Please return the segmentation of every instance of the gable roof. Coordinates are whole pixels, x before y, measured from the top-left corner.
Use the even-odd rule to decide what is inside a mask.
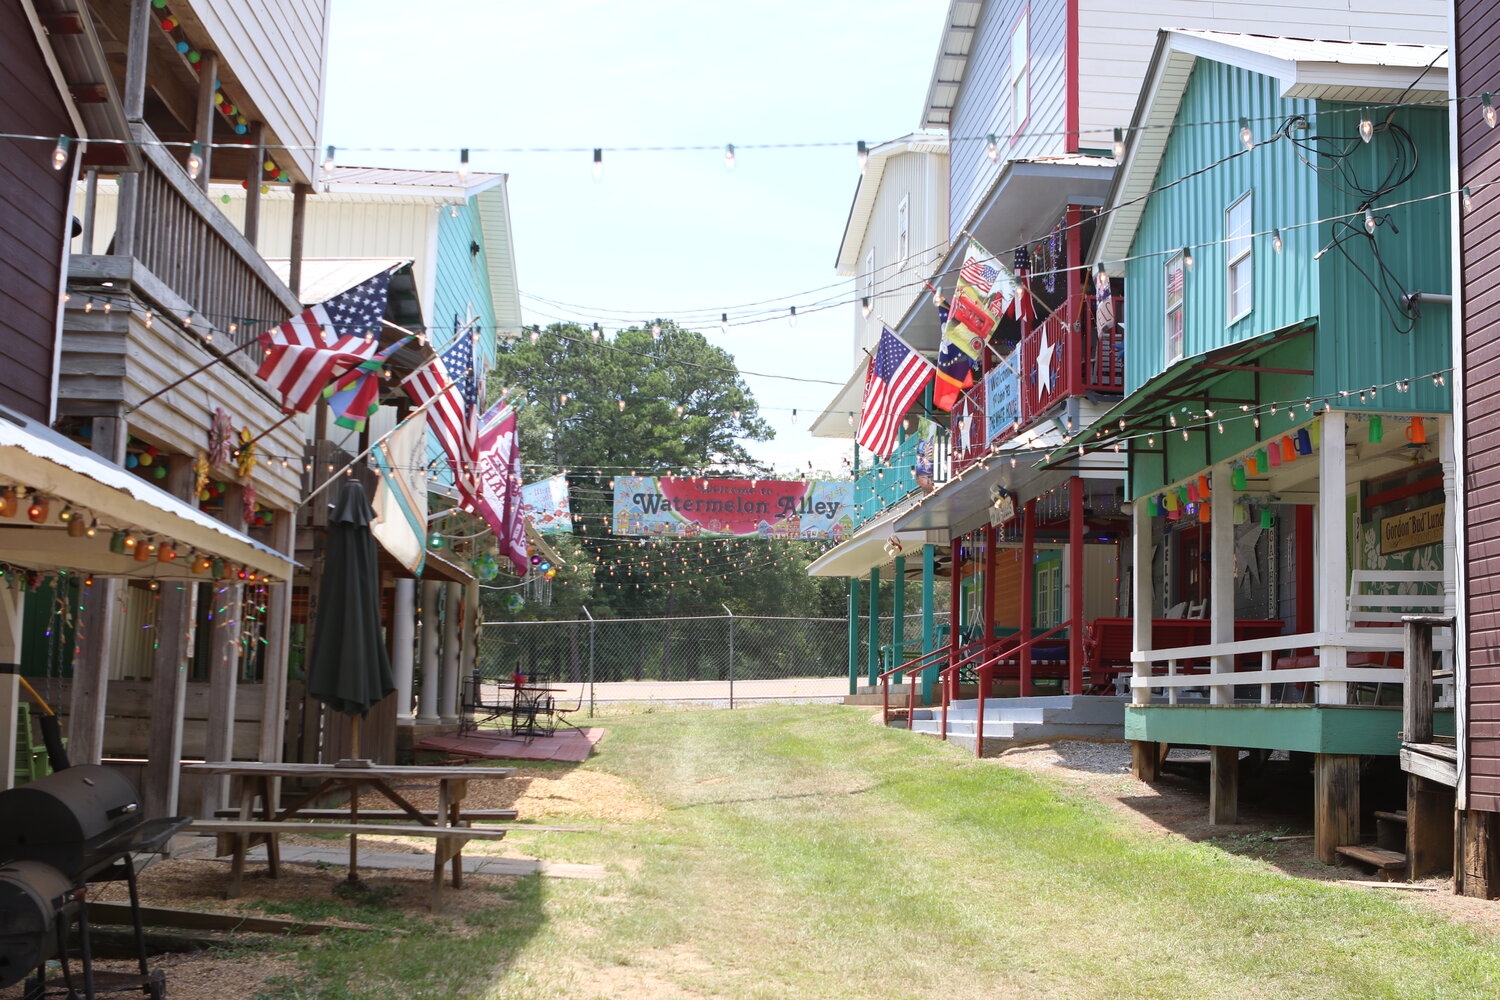
[[[359,167],[336,165],[334,170],[322,183],[320,190],[334,194],[376,194],[423,198],[451,199],[455,197],[473,197],[505,181],[508,174],[471,172],[462,182],[454,171],[411,170],[379,167]]]
[[[1202,30],[1161,29],[1127,135],[1127,147],[1111,189],[1108,206],[1096,243],[1096,255],[1107,262],[1122,260],[1127,255],[1172,132],[1173,123],[1197,61],[1202,58],[1265,75],[1278,81],[1282,98],[1377,104],[1399,102],[1416,104],[1448,98],[1447,53],[1441,46],[1315,40]],[[1106,265],[1114,273],[1122,273],[1122,267]]]
[[[868,228],[886,164],[892,157],[906,153],[938,154],[947,155],[949,146],[946,133],[939,131],[917,131],[901,138],[882,143],[869,150],[865,170],[857,185],[836,260],[836,273],[840,275],[856,275],[858,254]]]

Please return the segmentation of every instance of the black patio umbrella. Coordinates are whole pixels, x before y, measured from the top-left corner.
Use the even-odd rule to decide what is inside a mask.
[[[327,707],[353,717],[353,754],[358,755],[360,722],[369,708],[395,691],[393,674],[381,632],[377,551],[370,525],[375,516],[362,485],[356,479],[345,482],[328,524],[327,552],[322,576],[308,675],[308,691]]]

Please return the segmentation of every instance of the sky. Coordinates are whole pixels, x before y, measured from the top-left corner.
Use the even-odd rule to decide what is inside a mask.
[[[744,4],[703,0],[453,0],[428,12],[396,0],[333,0],[323,142],[339,147],[339,164],[437,169],[455,168],[461,147],[584,147],[583,152],[472,153],[471,169],[507,173],[524,322],[546,324],[560,318],[604,325],[606,332],[649,319],[773,300],[780,309],[801,302],[796,328],[782,318],[720,332],[717,321],[694,327],[733,354],[742,370],[826,379],[826,385],[746,377],[776,438],[747,444],[753,455],[785,472],[839,471],[851,442],[811,438],[806,429],[852,372],[853,304],[807,313],[817,300],[852,298],[853,278],[838,278],[833,265],[859,175],[854,143],[893,139],[917,129],[944,23],[947,0],[753,0]],[[605,152],[600,178],[594,179],[589,148],[704,144],[704,152]],[[774,150],[745,149],[754,143],[836,142],[834,147]],[[362,152],[357,147],[424,147],[444,152]],[[725,166],[726,143],[738,146],[732,171]]]

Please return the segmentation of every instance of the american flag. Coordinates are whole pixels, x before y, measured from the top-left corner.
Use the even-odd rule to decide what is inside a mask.
[[[883,329],[877,350],[869,364],[857,441],[883,459],[889,456],[894,447],[900,423],[911,403],[934,376],[935,367],[887,329]]]
[[[373,358],[379,347],[377,336],[388,299],[390,272],[383,272],[334,297],[313,306],[259,336],[265,354],[256,375],[281,394],[283,412],[306,412],[319,398],[325,385],[335,376]]]
[[[408,395],[419,407],[436,398],[428,410],[428,423],[449,460],[463,504],[467,507],[472,503],[474,470],[477,464],[479,378],[474,359],[476,340],[475,328],[471,325],[462,331],[448,347],[431,362],[407,377],[403,384]]]
[[[1015,250],[1015,271],[1017,283],[1016,304],[1016,316],[1022,326],[1022,334],[1024,335],[1033,322],[1033,313],[1028,278],[1030,263],[1030,257],[1027,246],[1022,245]]]
[[[993,258],[976,242],[971,241],[960,272],[960,278],[971,286],[983,297],[990,296],[995,280],[999,274],[999,269],[991,262]]]

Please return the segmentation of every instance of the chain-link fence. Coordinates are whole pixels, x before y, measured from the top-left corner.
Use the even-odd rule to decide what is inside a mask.
[[[502,686],[520,672],[530,682],[563,689],[557,700],[591,710],[598,704],[643,701],[675,701],[727,705],[754,701],[839,699],[849,692],[849,631],[847,618],[807,618],[733,615],[619,619],[585,618],[534,622],[485,622],[480,634],[476,669],[483,679]],[[921,651],[920,615],[907,615],[904,630],[907,660]],[[891,654],[892,618],[881,616],[877,629],[880,662],[885,666]],[[858,672],[860,684],[867,682],[868,622],[862,619]]]
[[[586,708],[609,702],[664,700],[733,704],[746,701],[835,699],[847,693],[848,619],[744,616],[711,616],[483,623],[476,666],[482,677],[504,684],[518,671],[532,681],[566,689],[563,699],[577,698]]]

